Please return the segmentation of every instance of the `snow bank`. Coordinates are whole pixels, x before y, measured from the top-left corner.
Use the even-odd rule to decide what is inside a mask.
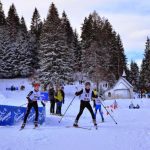
[[[117,100],[118,105],[118,109],[114,110],[108,109],[112,115],[118,123],[117,126],[103,108],[103,110],[105,121],[104,123],[101,123],[100,115],[97,115],[97,121],[99,125],[99,129],[95,130],[92,126],[93,126],[91,116],[87,110],[84,111],[82,117],[80,118],[79,125],[90,128],[92,127],[92,130],[79,129],[73,128],[66,128],[66,126],[72,126],[72,125],[79,110],[80,102],[79,98],[76,97],[66,114],[61,123],[58,123],[61,117],[50,115],[49,111],[50,105],[48,101],[46,107],[46,112],[47,116],[45,124],[41,126],[37,130],[33,130],[33,125],[27,125],[23,131],[19,131],[21,123],[13,127],[0,127],[0,134],[2,138],[0,138],[0,149],[5,150],[42,150],[40,149],[49,150],[49,149],[56,150],[92,150],[96,150],[100,149],[105,150],[150,150],[150,144],[149,140],[150,136],[150,99],[144,99],[122,100]],[[19,105],[25,102],[25,96],[32,88],[30,84],[27,80],[24,81],[25,85],[29,87],[24,91],[9,92],[4,90],[6,86],[4,81],[3,85],[0,79],[0,85],[1,89],[0,98],[1,96],[0,102],[12,104]],[[68,106],[73,97],[77,89],[75,85],[69,85],[65,86],[65,90],[66,94],[65,103],[62,108],[62,112],[64,112]],[[138,104],[142,107],[139,109],[130,109],[128,108],[132,100],[135,105]],[[109,106],[113,104],[114,100],[107,100],[103,102],[104,105]],[[6,81],[7,86],[12,84],[13,81]],[[78,90],[82,88],[82,86],[78,86]],[[17,80],[15,82],[21,83],[21,81]]]

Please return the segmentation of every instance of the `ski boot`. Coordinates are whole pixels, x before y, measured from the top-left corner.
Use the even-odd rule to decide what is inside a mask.
[[[37,128],[38,126],[38,122],[35,122],[34,124],[34,128]]]
[[[96,129],[98,129],[96,121],[96,119],[93,119],[93,122]]]
[[[102,122],[104,122],[104,118],[102,118]]]
[[[73,125],[74,127],[78,127],[78,121],[76,119]]]
[[[20,130],[24,129],[25,125],[25,123],[23,123],[20,129],[22,129]]]

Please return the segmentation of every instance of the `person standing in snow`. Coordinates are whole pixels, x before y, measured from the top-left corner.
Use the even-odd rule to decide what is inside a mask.
[[[93,97],[92,96],[93,104],[93,108],[95,108],[95,97]],[[97,95],[97,90],[95,86],[93,90],[95,96]]]
[[[61,86],[62,93],[63,97],[63,105],[65,102],[65,95],[64,90],[64,86]]]
[[[50,85],[49,90],[48,94],[49,92],[50,105],[50,114],[54,114],[55,112],[55,101],[54,94],[55,96],[55,91],[52,85]]]
[[[31,109],[32,109],[32,107],[34,108],[35,112],[36,116],[35,114],[35,119],[34,123],[35,127],[38,127],[38,115],[39,117],[38,109],[38,105],[37,100],[42,100],[41,97],[39,89],[40,85],[39,83],[34,83],[33,86],[34,86],[34,90],[29,93],[26,98],[27,98],[28,102],[26,114],[25,114],[23,123],[21,127],[22,130],[24,127],[25,127],[27,119]],[[41,101],[42,105],[45,106],[45,103]]]
[[[82,89],[82,90],[75,93],[76,96],[80,96],[80,101],[81,99],[80,104],[80,110],[77,116],[73,125],[74,127],[78,127],[78,123],[79,119],[83,112],[86,107],[89,111],[92,117],[94,125],[97,126],[96,119],[92,108],[90,104],[90,100],[94,97],[95,98],[94,92],[90,89],[91,84],[89,83],[91,82],[86,82],[85,85],[85,89]]]
[[[103,100],[99,97],[98,96],[97,94],[95,97],[95,119],[96,117],[97,111],[99,111],[102,121],[103,123],[104,121],[103,113],[101,107],[101,100]]]
[[[64,93],[60,86],[61,85],[56,85],[56,89],[54,98],[55,98],[57,104],[56,113],[56,114],[61,116],[62,115],[61,112],[62,105],[64,97]]]

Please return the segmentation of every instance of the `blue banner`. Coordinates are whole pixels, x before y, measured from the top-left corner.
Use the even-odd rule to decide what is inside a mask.
[[[0,105],[0,126],[10,125],[14,125],[23,121],[25,113],[26,113],[26,108],[24,107],[10,106],[4,105]],[[38,123],[43,124],[41,123],[45,122],[46,114],[45,107],[39,107],[39,118]],[[35,114],[34,108],[32,108],[30,112],[30,114],[27,121],[30,122],[34,122]]]
[[[49,101],[49,99],[48,92],[41,92],[41,96],[43,101]]]

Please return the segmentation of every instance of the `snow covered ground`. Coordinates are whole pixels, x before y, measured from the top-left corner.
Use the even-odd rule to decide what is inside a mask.
[[[50,150],[48,149],[55,150],[99,150],[97,149],[106,150],[149,150],[150,148],[150,99],[121,100],[117,100],[119,107],[111,113],[118,123],[118,125],[115,124],[111,118],[107,115],[105,110],[103,110],[105,118],[105,122],[100,124],[101,120],[100,117],[97,113],[97,121],[99,124],[98,130],[95,130],[92,126],[92,120],[89,113],[86,109],[80,119],[79,125],[89,128],[92,127],[92,130],[79,129],[73,128],[66,128],[66,126],[71,126],[79,110],[79,106],[80,102],[78,98],[76,98],[61,123],[58,123],[60,117],[56,116],[51,116],[49,113],[49,109],[50,105],[48,101],[46,108],[47,115],[46,122],[37,129],[35,131],[32,124],[28,124],[24,130],[20,131],[19,130],[21,123],[16,126],[10,126],[0,127],[0,150]],[[0,80],[0,104],[20,105],[26,102],[25,98],[26,94],[32,89],[31,83],[30,85],[27,80],[23,79],[21,80]],[[66,96],[65,103],[62,110],[64,112],[66,108],[74,96],[74,92],[77,90],[75,85],[69,85],[65,87]],[[6,87],[13,85],[18,86],[23,84],[27,87],[25,91],[5,91]],[[142,107],[139,109],[129,110],[128,107],[131,101],[135,104],[138,104]],[[106,101],[103,103],[107,106],[111,105],[115,101],[114,100],[110,101]]]

